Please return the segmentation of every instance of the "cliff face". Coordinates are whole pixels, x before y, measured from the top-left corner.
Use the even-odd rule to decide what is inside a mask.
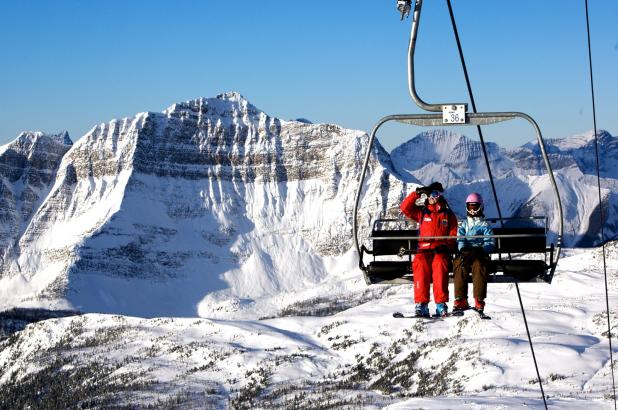
[[[91,311],[117,311],[139,315],[207,313],[234,298],[252,300],[279,292],[292,292],[320,282],[329,274],[325,261],[349,251],[351,244],[352,214],[357,181],[368,138],[365,133],[330,125],[281,120],[269,116],[235,93],[173,105],[162,113],[146,113],[95,127],[64,156],[48,196],[19,240],[19,273],[14,269],[4,275],[26,277],[30,294],[38,298],[65,299],[76,308]],[[405,185],[391,175],[388,155],[379,145],[374,152],[361,216],[364,230],[375,214],[397,206],[405,194]]]
[[[24,132],[18,136],[16,140],[0,148],[0,255],[0,273],[8,270],[15,254],[19,254],[18,242],[36,210],[46,197],[55,179],[57,170],[63,156],[71,146],[72,142],[66,132],[55,135],[47,135],[42,133]]]

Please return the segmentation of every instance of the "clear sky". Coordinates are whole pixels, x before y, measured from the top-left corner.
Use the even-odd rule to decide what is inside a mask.
[[[178,1],[57,1],[4,1],[0,15],[0,143],[7,143],[24,130],[55,132],[67,129],[75,141],[96,124],[146,111],[161,111],[175,102],[236,90],[268,114],[286,119],[303,118],[369,131],[380,117],[394,113],[422,112],[408,98],[406,80],[406,57],[411,19],[400,22],[393,0],[334,1],[330,0],[307,1],[192,0]],[[586,46],[584,0],[452,0],[479,111],[524,111],[536,119],[546,138],[570,136],[593,129]],[[467,94],[450,24],[445,0],[425,0],[417,47],[417,90],[426,102],[467,102]],[[618,77],[618,1],[590,0],[590,8],[598,127],[618,134]],[[535,137],[524,121],[486,129],[487,138],[506,146],[519,145]],[[414,128],[388,128],[381,140],[390,149],[422,130]]]

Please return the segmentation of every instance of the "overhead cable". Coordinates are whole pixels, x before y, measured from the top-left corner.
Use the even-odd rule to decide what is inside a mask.
[[[448,7],[451,21],[465,78],[473,112],[477,112],[474,98],[467,69],[453,11],[450,0],[447,0]],[[528,339],[531,351],[545,409],[547,409],[547,404],[542,382],[530,333],[518,283],[515,282],[516,289]],[[490,182],[499,217],[502,224],[502,215],[494,182],[490,166],[487,152],[481,128],[478,124],[477,129],[479,136]]]
[[[588,0],[585,0],[585,7],[588,53],[590,85],[591,92],[592,106],[594,134],[596,161],[597,181],[599,205],[600,233],[600,237],[602,248],[605,296],[607,317],[608,337],[609,342],[610,364],[612,379],[613,397],[615,410],[617,408],[614,369],[612,341],[609,301],[608,281],[606,263],[606,248],[604,230],[604,220],[603,205],[601,191],[600,166],[598,141],[597,132],[595,99],[593,75],[593,71],[590,34]]]

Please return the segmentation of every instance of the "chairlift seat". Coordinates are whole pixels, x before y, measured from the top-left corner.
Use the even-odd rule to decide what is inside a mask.
[[[493,227],[494,235],[509,235],[509,237],[496,238],[496,245],[491,254],[499,256],[491,261],[489,268],[491,273],[488,282],[495,283],[530,282],[548,281],[546,275],[549,268],[545,260],[545,256],[548,251],[553,253],[553,244],[549,249],[546,244],[546,229],[542,227]],[[413,274],[411,266],[412,256],[417,248],[418,240],[413,238],[418,236],[418,230],[409,229],[379,230],[374,229],[371,234],[373,250],[364,250],[374,256],[374,260],[369,263],[365,269],[368,281],[372,283],[379,283],[402,284],[413,283]],[[529,254],[531,253],[543,254],[543,259],[512,259],[510,254]],[[407,257],[403,260],[375,260],[375,256],[400,256],[402,247]],[[454,281],[451,273],[449,280]],[[411,239],[400,239],[407,236]]]
[[[397,255],[401,248],[408,249],[415,249],[418,244],[418,240],[390,239],[392,240],[385,239],[373,240],[373,256]],[[394,230],[374,230],[372,233],[372,238],[406,237],[414,237],[419,235],[418,230],[412,230],[396,229]]]
[[[496,238],[496,245],[493,253],[544,253],[546,250],[546,235],[545,228],[541,227],[493,227],[494,235],[512,235],[512,237],[502,238]]]

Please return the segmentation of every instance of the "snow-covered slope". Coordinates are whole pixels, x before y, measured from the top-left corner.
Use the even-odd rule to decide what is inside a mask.
[[[473,312],[443,320],[393,319],[392,311],[412,311],[412,290],[410,286],[372,287],[363,293],[323,287],[311,297],[286,310],[296,315],[257,320],[166,318],[148,319],[96,314],[49,320],[33,324],[0,344],[0,407],[31,407],[41,400],[62,407],[152,406],[182,408],[418,408],[542,408],[542,402],[514,285],[490,285],[487,309],[493,320],[482,320]],[[549,407],[574,409],[613,408],[610,369],[600,249],[568,251],[552,284],[521,284],[522,296]],[[618,242],[608,246],[608,266],[611,307],[618,303]],[[328,316],[314,316],[317,303],[328,304],[332,310]],[[612,329],[618,328],[618,316],[612,311]],[[341,312],[342,301],[350,304]]]
[[[65,133],[54,138],[35,133],[25,134],[0,150],[3,180],[1,211],[5,221],[0,235],[2,271],[0,277],[0,308],[36,306],[152,317],[160,315],[252,318],[271,315],[307,290],[324,285],[348,289],[347,277],[359,277],[351,237],[354,197],[368,139],[367,133],[305,121],[287,121],[269,116],[235,92],[213,97],[174,104],[162,113],[145,112],[132,117],[98,125],[72,146]],[[472,190],[482,192],[488,200],[488,215],[495,215],[480,145],[464,136],[438,130],[420,134],[388,154],[378,143],[373,150],[359,213],[362,239],[370,222],[381,215],[397,216],[399,202],[420,182],[443,181],[452,206],[459,212],[465,196]],[[547,142],[564,204],[567,246],[594,243],[598,232],[595,177],[590,167],[592,135]],[[489,143],[489,152],[504,215],[547,215],[555,232],[556,226],[553,194],[533,143],[509,151]],[[607,237],[617,234],[616,206],[617,171],[610,166],[618,155],[616,138],[601,132],[604,187],[603,193],[610,208]]]
[[[52,189],[19,240],[19,270],[4,271],[0,289],[6,290],[0,303],[14,305],[30,298],[53,300],[62,308],[148,316],[170,315],[209,316],[248,309],[254,314],[272,312],[272,307],[255,307],[255,301],[315,286],[328,276],[350,272],[351,258],[342,256],[351,248],[351,218],[359,169],[368,139],[367,134],[332,125],[280,120],[263,113],[238,94],[230,92],[211,99],[201,99],[173,105],[162,113],[141,113],[134,117],[99,125],[72,147],[64,156]],[[374,152],[362,215],[363,221],[401,202],[406,192],[405,184],[391,175],[389,155],[378,145]]]

